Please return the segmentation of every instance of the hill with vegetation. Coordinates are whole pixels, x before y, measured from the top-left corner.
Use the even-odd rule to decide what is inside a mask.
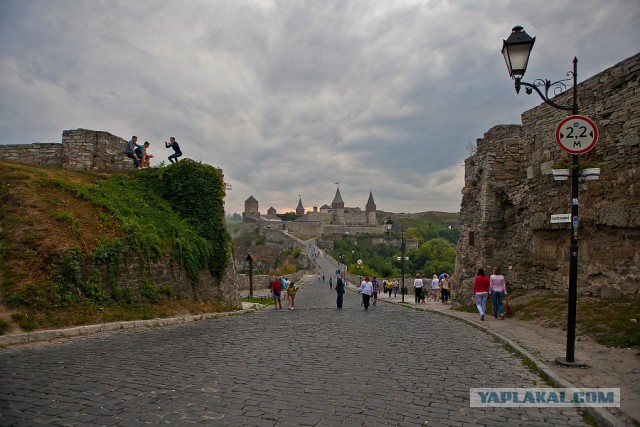
[[[227,248],[230,240],[224,224],[224,183],[221,171],[205,164],[186,160],[164,167],[151,168],[124,174],[111,174],[0,162],[0,332],[66,326],[109,321],[159,317],[184,313],[222,310],[227,308],[218,301],[199,301],[176,294],[171,283],[153,283],[145,277],[150,264],[159,259],[167,259],[184,271],[193,282],[205,271],[213,277],[221,278],[228,261]],[[139,260],[140,266],[138,286],[121,286],[116,277],[116,268],[132,259]],[[98,266],[88,270],[84,266]]]

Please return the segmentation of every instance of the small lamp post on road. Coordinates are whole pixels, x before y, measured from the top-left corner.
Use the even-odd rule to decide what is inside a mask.
[[[527,94],[531,94],[534,90],[545,103],[557,109],[569,111],[579,120],[586,119],[579,116],[577,73],[577,58],[573,58],[573,70],[566,73],[569,78],[552,83],[550,80],[536,79],[531,83],[523,82],[522,78],[526,71],[531,51],[535,42],[535,37],[530,37],[521,26],[515,26],[508,38],[503,41],[502,51],[510,76],[515,80],[515,89],[518,94],[523,85]],[[564,150],[572,154],[571,216],[569,287],[566,355],[555,360],[560,364],[565,366],[580,367],[586,365],[576,361],[574,355],[575,347],[578,259],[578,243],[577,239],[578,217],[578,198],[579,154],[586,152],[597,142],[597,128],[595,139],[588,148],[581,149],[581,141],[577,140],[573,141],[574,150],[570,150],[564,147],[558,142]],[[562,93],[568,89],[566,83],[572,80],[572,105],[568,106],[555,103],[551,98]],[[544,88],[544,92],[540,90],[540,86]],[[552,95],[548,96],[551,88]],[[555,138],[558,139],[558,131]]]
[[[401,234],[401,271],[402,277],[401,290],[402,302],[405,302],[404,298],[407,291],[405,284],[405,248],[406,248],[404,236],[404,225],[399,225]],[[391,232],[394,224],[390,217],[384,222],[385,231],[388,236]]]
[[[250,253],[248,254],[245,260],[249,265],[249,297],[253,297],[253,262],[254,260]]]

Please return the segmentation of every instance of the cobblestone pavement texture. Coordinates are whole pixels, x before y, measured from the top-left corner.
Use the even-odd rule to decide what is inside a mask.
[[[620,425],[638,425],[640,418],[640,359],[637,348],[608,348],[585,336],[579,335],[576,342],[575,353],[576,360],[586,364],[586,368],[569,368],[558,365],[555,360],[560,356],[564,356],[566,351],[566,331],[537,325],[535,322],[506,318],[503,322],[488,315],[484,321],[480,321],[478,314],[456,311],[438,302],[431,301],[421,305],[408,304],[412,309],[435,311],[459,318],[500,335],[509,342],[518,345],[529,353],[533,359],[544,364],[544,372],[576,387],[593,388],[620,388],[621,398],[621,408],[602,408],[601,411],[609,411]],[[399,298],[383,296],[381,300],[398,304]]]
[[[528,425],[533,426],[584,425],[583,417],[576,408],[469,408],[469,389],[473,387],[542,387],[541,381],[499,343],[475,328],[431,312],[413,311],[393,304],[378,304],[365,313],[356,294],[346,293],[344,310],[335,309],[335,293],[311,279],[298,293],[295,310],[270,308],[254,314],[213,319],[179,326],[105,333],[37,346],[0,349],[0,425],[116,425],[125,426],[204,423],[215,425],[284,426],[291,425],[426,425],[464,426],[471,425]]]

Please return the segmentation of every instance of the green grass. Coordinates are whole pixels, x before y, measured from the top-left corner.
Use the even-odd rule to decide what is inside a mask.
[[[597,298],[580,296],[577,303],[576,325],[577,333],[587,335],[603,346],[625,348],[640,347],[640,299],[634,298]],[[527,321],[534,321],[547,327],[555,327],[566,331],[568,300],[566,295],[552,293],[538,296],[528,299],[521,303],[517,302],[516,296],[525,296],[526,291],[519,290],[509,295],[514,315],[517,319]],[[461,311],[472,312],[476,309],[472,306],[457,308]],[[489,301],[488,303],[487,312],[491,312]]]
[[[159,258],[170,257],[172,265],[181,265],[192,280],[197,280],[200,273],[208,269],[214,277],[221,277],[227,264],[229,236],[224,223],[224,184],[221,170],[195,161],[182,161],[177,164],[124,174],[103,174],[29,165],[1,165],[0,176],[8,184],[0,188],[0,227],[4,230],[0,244],[0,269],[2,280],[2,302],[14,309],[14,315],[0,326],[1,331],[16,325],[26,331],[37,329],[124,319],[145,319],[178,313],[229,310],[219,304],[209,303],[201,307],[199,301],[176,301],[171,284],[141,283],[137,293],[130,286],[118,285],[116,274],[118,264],[126,264],[130,258],[140,259],[143,266]],[[104,273],[85,278],[82,267],[86,262],[105,265]]]
[[[242,298],[243,303],[244,302],[251,303],[257,303],[267,305],[273,304],[274,302],[273,298],[265,297],[262,298],[253,296],[255,297],[248,297]]]

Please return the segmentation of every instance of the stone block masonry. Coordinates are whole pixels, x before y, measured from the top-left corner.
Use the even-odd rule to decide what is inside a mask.
[[[0,145],[0,161],[4,161],[24,163],[78,170],[92,170],[108,172],[121,171],[128,171],[133,169],[133,161],[124,154],[127,142],[126,140],[107,132],[81,129],[63,131],[62,138],[62,143],[42,143],[11,145]]]
[[[465,184],[460,214],[461,234],[458,244],[455,273],[457,281],[454,297],[462,304],[471,304],[473,282],[478,268],[483,267],[488,275],[495,266],[501,266],[509,288],[540,289],[564,294],[568,286],[570,224],[550,224],[550,215],[570,213],[571,181],[553,181],[550,165],[571,157],[560,149],[555,140],[555,128],[569,113],[543,104],[522,114],[522,125],[498,125],[487,131],[483,138],[477,140],[476,153],[465,161]],[[638,195],[640,174],[640,53],[631,57],[579,84],[580,114],[591,118],[599,128],[600,136],[595,148],[580,157],[580,162],[593,161],[603,164],[600,181],[580,182],[579,194],[578,263],[578,289],[581,294],[606,297],[623,295],[640,296],[640,199]],[[570,90],[553,99],[558,104],[571,105]]]

